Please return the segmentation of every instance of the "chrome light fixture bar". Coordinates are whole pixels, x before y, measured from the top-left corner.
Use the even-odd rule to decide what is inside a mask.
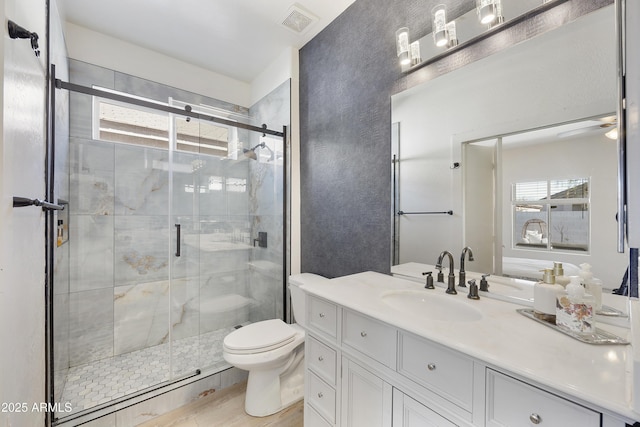
[[[409,30],[405,26],[396,32],[397,53],[402,71],[409,72],[438,60],[452,53],[488,37],[525,19],[555,7],[567,0],[468,0],[468,7],[462,15],[451,18],[445,4],[439,4],[431,10],[431,20],[433,32],[412,43],[409,37]],[[419,49],[419,53],[413,49]]]

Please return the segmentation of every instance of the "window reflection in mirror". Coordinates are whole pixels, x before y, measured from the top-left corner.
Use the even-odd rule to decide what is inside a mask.
[[[610,117],[601,117],[572,123],[463,143],[463,163],[466,167],[463,186],[465,206],[480,206],[482,201],[494,200],[490,207],[465,217],[465,230],[474,230],[474,234],[467,232],[467,242],[480,247],[494,256],[484,260],[484,269],[500,269],[504,276],[538,279],[540,270],[555,261],[563,262],[568,275],[576,273],[581,263],[589,263],[599,272],[610,272],[609,280],[613,288],[623,276],[626,267],[624,255],[610,250],[605,257],[602,251],[597,251],[597,256],[591,256],[593,246],[600,248],[612,245],[611,237],[616,231],[616,169],[611,167],[617,155],[616,141],[604,136],[614,119]]]
[[[513,247],[537,248],[555,251],[589,251],[589,201],[588,194],[589,178],[578,178],[576,179],[558,179],[528,182],[518,182],[512,183],[512,208],[513,226],[512,237]]]

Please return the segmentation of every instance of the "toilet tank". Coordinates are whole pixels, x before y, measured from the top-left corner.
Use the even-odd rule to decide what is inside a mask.
[[[306,313],[305,293],[300,287],[306,284],[313,283],[320,283],[327,282],[330,280],[322,276],[310,273],[302,273],[289,276],[289,289],[291,297],[293,314],[296,323],[304,327],[306,326],[305,311]]]

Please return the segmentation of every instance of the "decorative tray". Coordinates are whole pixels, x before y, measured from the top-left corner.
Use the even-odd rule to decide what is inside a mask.
[[[619,310],[605,305],[603,305],[601,309],[596,311],[596,314],[599,315],[613,317],[628,317],[626,314]]]
[[[628,341],[618,336],[598,328],[597,327],[595,332],[590,334],[579,334],[563,328],[559,327],[553,323],[548,322],[537,318],[534,315],[533,309],[524,308],[515,310],[524,316],[580,341],[585,343],[597,345],[623,345],[630,344]]]

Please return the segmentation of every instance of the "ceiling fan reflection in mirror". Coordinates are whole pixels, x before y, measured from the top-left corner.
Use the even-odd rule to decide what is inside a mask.
[[[583,134],[606,131],[605,136],[610,139],[616,140],[618,138],[617,121],[617,116],[607,116],[597,119],[602,123],[598,124],[594,124],[558,133],[556,137],[565,138]]]

